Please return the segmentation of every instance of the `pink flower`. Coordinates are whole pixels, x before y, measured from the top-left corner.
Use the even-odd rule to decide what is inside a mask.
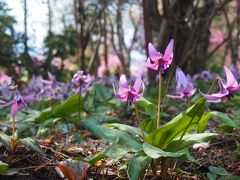
[[[25,101],[34,100],[35,94],[31,94],[27,96],[22,96],[17,92],[19,91],[16,91],[15,96],[13,100],[1,106],[1,108],[11,105],[12,106],[11,109],[11,116],[15,118],[18,111],[19,111],[20,107],[22,107],[28,110],[30,110],[28,106],[26,105]]]
[[[185,75],[181,69],[179,68],[177,68],[176,73],[176,79],[177,83],[176,90],[177,95],[168,95],[168,97],[176,99],[186,98],[185,99],[190,97],[195,93],[196,89],[197,88],[194,88],[192,81],[189,75],[185,76]]]
[[[233,93],[234,93],[240,89],[240,85],[237,81],[233,74],[228,67],[224,66],[224,70],[226,75],[227,80],[221,79],[218,82],[220,87],[220,91],[218,93],[208,94],[201,93],[208,101],[213,102],[218,102],[222,100],[229,99],[232,97]]]
[[[148,45],[149,56],[150,56],[145,63],[146,66],[154,70],[160,70],[162,72],[168,68],[172,62],[173,56],[173,51],[174,41],[175,40],[171,39],[163,55],[155,49],[155,48],[150,42]]]
[[[144,85],[141,79],[141,76],[138,76],[134,83],[133,87],[129,86],[127,82],[126,76],[125,75],[121,75],[119,83],[119,89],[116,94],[115,87],[114,88],[114,92],[117,99],[123,102],[127,102],[130,107],[131,105],[131,104],[136,102],[141,98],[143,97]]]

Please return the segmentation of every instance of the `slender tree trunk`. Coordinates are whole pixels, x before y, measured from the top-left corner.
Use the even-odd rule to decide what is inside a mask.
[[[152,42],[152,34],[151,21],[150,17],[149,8],[148,0],[142,0],[143,15],[144,25],[145,42],[145,47],[146,55],[149,56],[148,51],[148,43]],[[149,83],[152,84],[155,82],[155,77],[156,73],[155,73],[150,69],[148,69],[148,75]]]
[[[28,54],[28,40],[27,25],[27,0],[24,0],[24,53],[25,55]]]
[[[48,26],[49,30],[48,30],[50,34],[52,31],[52,15],[51,4],[50,0],[47,1],[48,7]]]

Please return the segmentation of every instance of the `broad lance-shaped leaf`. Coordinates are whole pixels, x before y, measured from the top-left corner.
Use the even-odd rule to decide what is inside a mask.
[[[3,175],[7,173],[9,168],[9,165],[1,161],[0,162],[0,174],[4,174]]]
[[[212,118],[212,114],[210,112],[203,114],[203,115],[198,124],[197,129],[197,133],[203,133],[205,130],[207,126],[208,122],[208,120]]]
[[[95,164],[96,162],[100,160],[108,157],[115,160],[121,159],[127,153],[132,151],[132,146],[126,143],[122,140],[121,139],[114,143],[112,145],[108,146],[100,152],[98,154],[94,155],[84,158],[84,160],[91,164]]]
[[[219,121],[223,123],[223,125],[225,125],[232,128],[236,128],[237,126],[237,124],[226,114],[221,112],[215,111],[211,111],[213,112],[209,112],[203,115],[201,119],[198,124],[197,131],[199,133],[200,133],[204,132],[207,126],[208,121],[214,116],[216,116]]]
[[[146,138],[146,142],[156,147],[158,147],[162,149],[166,148],[167,146],[171,141],[173,139],[177,137],[182,135],[183,132],[187,127],[190,132],[190,128],[194,128],[198,123],[198,122],[201,118],[204,111],[205,105],[205,99],[201,98],[198,102],[188,109],[174,118],[170,121],[158,129],[153,132],[148,136]]]
[[[181,140],[180,141],[180,137],[177,138],[171,141],[166,149],[170,151],[174,151],[182,149],[187,147],[192,144],[197,143],[201,143],[205,141],[207,141],[217,135],[216,133],[200,133],[196,134],[188,134],[183,136]]]
[[[137,180],[141,179],[140,177],[144,175],[145,171],[149,166],[152,160],[153,159],[148,156],[142,151],[141,151],[139,152],[133,156],[133,157],[130,162],[128,172],[129,176],[131,180]]]
[[[217,117],[219,121],[220,121],[225,125],[235,128],[237,127],[236,123],[226,114],[221,112],[215,111],[213,111],[209,113],[213,114],[212,115]]]
[[[155,119],[157,116],[156,111],[157,113],[157,106],[149,101],[143,97],[136,103],[139,105],[139,106],[144,108],[145,112],[146,112],[150,115],[152,119]]]
[[[72,114],[76,112],[78,112],[78,108],[80,108],[80,110],[83,110],[83,99],[80,95],[80,107],[78,106],[79,100],[79,95],[77,94],[75,95],[74,95],[70,97],[65,101],[61,104],[55,107],[54,110],[54,116],[67,116]]]
[[[28,137],[26,138],[18,140],[23,144],[25,145],[30,149],[39,153],[40,154],[44,155],[44,154],[40,146],[39,145],[34,139]]]
[[[5,148],[9,151],[11,151],[12,150],[10,142],[11,142],[11,137],[1,132],[0,133],[0,141],[3,145],[4,143]]]
[[[95,135],[104,139],[110,142],[114,143],[118,141],[120,139],[124,141],[124,142],[132,147],[132,151],[134,152],[138,151],[141,147],[141,143],[136,139],[127,133],[114,129],[108,128],[100,125],[96,119],[86,119],[88,120],[81,121],[82,125],[88,130]]]
[[[135,127],[123,124],[114,123],[112,124],[108,124],[104,125],[104,126],[112,128],[116,128],[120,130],[121,131],[123,131],[135,136],[137,135],[141,137],[142,137],[142,134],[140,129]]]
[[[145,153],[149,156],[154,159],[157,159],[161,157],[169,157],[176,158],[184,155],[184,153],[176,152],[171,152],[163,151],[163,150],[153,146],[147,143],[144,143],[143,145],[143,149]]]
[[[130,145],[126,143],[122,140],[121,139],[119,140],[115,143],[107,147],[102,153],[106,155],[108,157],[112,159],[117,160],[121,158],[126,154],[127,154],[127,153],[132,151],[132,149],[131,145]]]

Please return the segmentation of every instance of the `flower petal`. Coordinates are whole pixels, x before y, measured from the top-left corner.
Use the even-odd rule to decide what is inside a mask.
[[[14,103],[14,100],[11,101],[0,106],[0,108],[3,108],[8,106]]]
[[[11,113],[12,117],[16,117],[16,115],[19,109],[19,106],[17,102],[14,102],[12,105],[11,109]]]
[[[123,75],[125,74],[121,75],[119,83],[119,88],[124,88],[128,89],[128,85],[127,80],[125,75]]]
[[[154,44],[149,43],[148,45],[148,49],[149,55],[152,61],[157,61],[162,58],[162,55],[157,51],[153,45]]]
[[[172,59],[173,53],[174,40],[172,39],[171,39],[164,53],[163,57],[163,61],[168,61]]]
[[[27,101],[30,100],[35,100],[35,93],[25,96],[22,97],[22,98]]]
[[[168,95],[166,96],[174,99],[180,99],[184,97],[184,95],[182,94],[178,94],[180,95]]]
[[[147,60],[147,62],[144,62],[144,65],[154,70],[158,70],[159,65],[157,61],[156,61],[153,63],[152,64],[149,57]]]
[[[225,84],[223,84],[225,88],[227,87],[234,86],[234,87],[238,85],[238,83],[233,74],[227,66],[224,66],[224,70],[227,78],[227,83]]]
[[[135,92],[139,92],[142,84],[143,83],[141,79],[141,75],[138,75],[133,86],[133,90],[134,88]]]
[[[213,94],[205,94],[200,91],[201,95],[209,101],[212,102],[218,102],[225,98],[225,96],[226,98],[228,94],[223,94],[219,93]]]
[[[176,69],[176,74],[177,88],[177,92],[180,91],[178,92],[182,92],[182,90],[187,88],[187,82],[188,84],[187,79],[185,75],[181,69],[179,68]],[[182,88],[184,89],[181,89]]]

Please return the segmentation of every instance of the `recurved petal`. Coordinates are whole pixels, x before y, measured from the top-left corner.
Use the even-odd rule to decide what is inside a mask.
[[[147,61],[148,62],[144,62],[144,65],[154,70],[158,70],[159,65],[157,61],[156,61],[153,63],[152,64],[149,57]]]
[[[17,102],[15,102],[12,104],[11,111],[11,116],[15,118],[17,113],[19,109],[19,106]]]
[[[178,94],[180,95],[167,95],[167,97],[175,99],[181,99],[185,96],[182,94]]]
[[[25,96],[23,96],[23,99],[27,101],[30,100],[35,100],[35,93]]]
[[[227,78],[227,83],[226,84],[222,84],[226,87],[224,88],[232,86],[234,87],[238,85],[238,83],[236,79],[233,74],[227,66],[224,66],[224,70]]]
[[[148,49],[149,55],[152,61],[157,61],[162,58],[161,54],[157,51],[153,45],[154,44],[149,43],[148,45]]]
[[[200,91],[201,95],[209,101],[212,102],[218,102],[225,98],[225,96],[226,98],[228,94],[214,93],[216,94],[205,94]]]
[[[12,101],[9,102],[1,105],[0,108],[3,108],[8,106],[14,103],[13,99]]]
[[[121,75],[119,83],[119,89],[123,88],[128,89],[128,85],[127,80],[125,75],[123,75],[125,74]]]
[[[172,59],[173,53],[174,40],[172,39],[171,39],[164,53],[163,58],[164,61],[168,61]]]
[[[143,83],[141,79],[141,75],[138,75],[133,86],[133,90],[134,88],[135,92],[139,92],[141,87]]]
[[[176,71],[176,75],[177,87],[183,87],[185,90],[187,88],[187,84],[188,82],[186,77],[182,70],[179,68],[177,68]]]

